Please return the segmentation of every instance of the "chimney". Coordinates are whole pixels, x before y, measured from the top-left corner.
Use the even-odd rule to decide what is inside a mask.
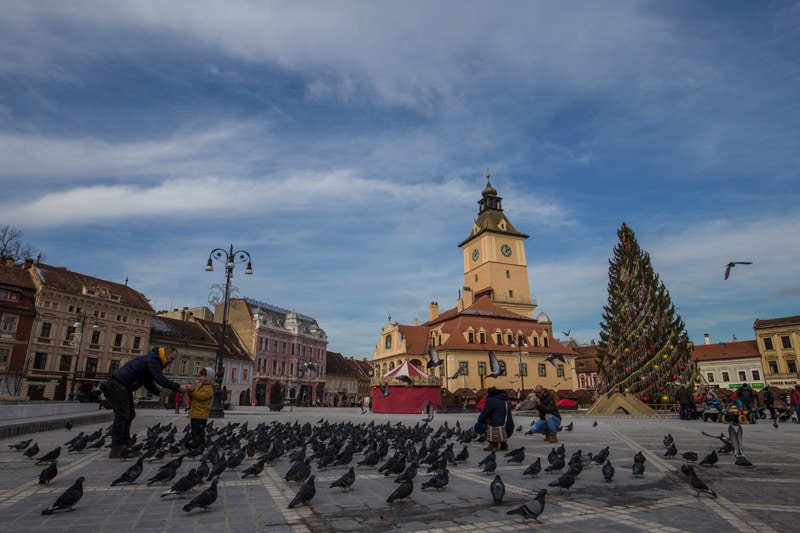
[[[436,319],[439,315],[439,309],[438,302],[432,301],[429,306],[429,321]]]
[[[182,321],[186,321],[188,317],[188,307],[184,306],[181,311],[181,317],[180,317]]]
[[[705,345],[710,345],[711,343],[710,338],[710,334],[708,333],[704,333],[704,341]]]
[[[23,266],[23,268],[28,269],[29,269],[34,265],[34,261],[33,258],[25,258]]]
[[[419,326],[419,320],[418,318],[414,318],[413,325],[415,326]]]

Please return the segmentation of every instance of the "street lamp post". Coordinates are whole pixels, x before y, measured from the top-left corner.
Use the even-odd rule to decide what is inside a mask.
[[[524,336],[519,335],[517,340],[518,354],[518,370],[521,382],[521,390],[520,394],[524,396],[524,377],[522,357],[522,346],[527,347]]]
[[[222,383],[223,361],[225,346],[225,340],[230,302],[231,279],[233,275],[233,271],[236,263],[247,263],[244,273],[248,275],[253,274],[250,253],[244,250],[234,251],[231,243],[229,251],[219,248],[214,249],[210,253],[205,270],[210,272],[214,270],[212,259],[225,263],[225,270],[226,282],[224,291],[223,314],[216,363],[216,378],[218,385],[214,395],[209,416],[213,418],[224,418]]]
[[[80,336],[76,352],[75,362],[73,374],[71,382],[70,391],[68,398],[72,402],[75,398],[75,392],[76,382],[79,365],[79,361],[81,353],[86,322],[86,319],[94,315],[89,315],[84,312],[78,312],[76,321],[73,326],[76,330],[80,327]],[[91,329],[95,330],[99,328],[96,319]]]
[[[308,382],[307,397],[307,405],[312,407],[313,401],[313,385],[312,376],[311,372],[317,370],[317,369],[313,362],[308,361],[303,363],[300,367],[303,373],[308,372]]]

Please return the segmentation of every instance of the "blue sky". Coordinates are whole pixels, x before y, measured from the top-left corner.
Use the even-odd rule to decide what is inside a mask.
[[[211,285],[224,282],[223,270],[203,271],[210,250],[231,244],[252,253],[254,276],[237,269],[232,283],[245,295],[315,317],[329,336],[329,350],[370,358],[388,316],[402,323],[426,320],[430,300],[452,308],[464,279],[459,244],[469,234],[488,168],[510,221],[526,234],[531,291],[558,331],[569,331],[582,344],[598,338],[603,305],[607,302],[608,264],[622,221],[631,226],[658,271],[694,342],[753,338],[753,320],[800,314],[800,6],[797,2],[695,1],[655,2],[402,2],[100,1],[36,2],[6,0],[0,18],[0,220],[22,231],[26,240],[47,252],[46,262],[135,287],[150,298],[156,310],[207,305]],[[730,260],[754,261],[723,280],[724,266]]]

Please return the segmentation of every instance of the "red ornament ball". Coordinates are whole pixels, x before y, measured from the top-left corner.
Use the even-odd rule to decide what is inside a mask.
[[[643,396],[642,399],[643,402],[648,403],[650,400],[648,396]]]

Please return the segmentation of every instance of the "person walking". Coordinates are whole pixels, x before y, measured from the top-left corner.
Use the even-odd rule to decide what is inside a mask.
[[[693,399],[685,385],[681,385],[676,392],[676,400],[679,405],[680,420],[690,420],[693,409]]]
[[[180,413],[180,410],[183,403],[183,396],[180,392],[175,395],[175,413],[178,414]]]
[[[210,367],[206,367],[200,371],[198,380],[193,389],[189,394],[191,401],[188,415],[190,419],[191,437],[191,446],[195,448],[203,445],[205,439],[206,427],[210,412],[213,397],[216,391],[218,385],[215,379],[215,371]]]
[[[193,389],[192,385],[179,384],[166,377],[163,373],[163,369],[172,362],[179,355],[177,349],[173,347],[155,347],[148,353],[134,358],[112,373],[104,386],[104,394],[110,403],[114,413],[114,418],[111,431],[111,447],[109,458],[120,458],[123,451],[131,439],[130,432],[131,423],[135,417],[135,411],[132,393],[143,386],[153,394],[160,395],[159,386],[171,390],[184,393]]]
[[[792,390],[790,394],[790,404],[792,408],[794,408],[796,416],[796,423],[800,423],[800,384],[796,384]]]
[[[508,395],[505,390],[490,387],[487,392],[486,400],[474,428],[478,435],[487,435],[488,444],[483,451],[504,450],[508,450],[508,446],[507,439],[510,438],[514,430],[514,423]],[[505,427],[506,433],[506,441],[502,442],[489,440],[487,431],[489,426],[496,427]]]
[[[557,435],[558,429],[561,425],[561,417],[556,405],[555,398],[552,391],[544,389],[541,385],[537,385],[534,390],[534,400],[536,409],[539,411],[539,419],[532,424],[530,429],[526,434],[544,434],[546,441],[553,443],[558,443]]]

